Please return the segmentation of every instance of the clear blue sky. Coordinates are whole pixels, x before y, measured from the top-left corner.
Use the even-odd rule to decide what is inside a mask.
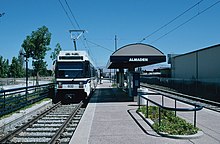
[[[89,32],[84,35],[89,41],[91,41],[114,51],[114,36],[117,35],[118,39],[118,47],[121,47],[125,45],[138,42],[142,39],[173,19],[180,14],[201,0],[77,0],[67,0],[68,3],[77,21],[82,29],[83,29]],[[60,43],[63,50],[73,50],[73,44],[70,38],[69,30],[74,29],[69,21],[58,0],[0,0],[0,13],[6,13],[0,17],[0,53],[3,57],[11,60],[13,56],[17,56],[22,43],[26,36],[31,34],[31,32],[36,30],[44,25],[48,27],[52,35],[50,48],[54,49],[56,43]],[[217,4],[187,23],[171,33],[153,43],[152,42],[179,25],[218,1],[219,0],[203,0],[201,3],[191,10],[144,41],[142,42],[154,46],[161,50],[164,54],[175,53],[181,54],[214,45],[219,44],[220,38],[220,3]],[[78,50],[89,50],[98,66],[105,66],[112,52],[88,42],[89,47],[85,48],[81,41],[77,41]],[[47,67],[51,68],[52,62],[49,56],[51,52],[50,50],[45,58],[49,66]],[[70,13],[68,14],[74,23],[75,27],[78,28]],[[63,4],[68,12],[68,10],[64,0],[60,0]]]

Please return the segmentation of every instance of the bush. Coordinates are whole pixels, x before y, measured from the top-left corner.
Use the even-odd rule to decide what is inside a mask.
[[[162,109],[161,110],[161,122],[159,127],[159,108],[155,106],[149,106],[148,109],[148,118],[152,119],[154,122],[153,126],[152,124],[153,129],[157,132],[162,132],[167,133],[173,135],[191,135],[197,133],[199,129],[196,127],[194,127],[191,123],[185,122],[187,121],[179,117],[175,116],[174,112]],[[138,111],[143,113],[145,116],[146,118],[146,106],[142,106]]]

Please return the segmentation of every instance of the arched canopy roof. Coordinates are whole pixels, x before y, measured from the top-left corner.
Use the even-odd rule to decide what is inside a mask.
[[[150,45],[139,43],[135,43],[137,44],[130,44],[122,47],[113,53],[110,57],[107,67],[109,69],[129,68],[132,68],[139,67],[167,61],[165,56],[161,51],[154,47]]]

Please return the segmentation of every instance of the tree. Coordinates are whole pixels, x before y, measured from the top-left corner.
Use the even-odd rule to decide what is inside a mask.
[[[53,52],[51,53],[50,58],[51,58],[53,62],[53,66],[54,64],[55,59],[56,61],[58,54],[59,56],[59,53],[62,49],[59,43],[57,43]],[[52,75],[56,74],[54,72],[55,68],[54,66],[52,73]]]
[[[3,13],[0,13],[0,17],[4,16],[5,15],[4,11]]]
[[[4,65],[4,61],[2,56],[0,56],[0,78],[3,78],[4,76],[4,67],[3,69]]]
[[[4,59],[1,55],[0,57],[0,76],[1,78],[5,78],[8,77],[9,67],[9,60],[8,59]]]
[[[39,75],[44,76],[45,76],[46,71],[47,73],[47,68],[46,68],[47,66],[46,62],[42,61],[44,60],[40,60],[38,61],[33,61],[33,67],[34,65],[33,69],[34,67],[34,71],[37,75],[37,72],[39,72]]]
[[[13,57],[12,60],[12,62],[9,69],[10,77],[16,78],[17,76],[18,78],[17,74],[18,76],[17,72],[18,74],[18,59],[15,57]]]
[[[59,53],[62,49],[59,43],[57,43],[54,50],[51,54],[50,57],[52,60],[52,61],[56,60],[57,57]]]
[[[10,77],[17,78],[25,76],[24,75],[24,69],[18,58],[14,57],[12,58],[12,62],[9,68],[9,71]]]
[[[27,36],[25,40],[23,42],[22,46],[24,49],[26,53],[27,58],[31,57],[33,60],[32,64],[35,72],[36,72],[36,82],[37,86],[39,83],[38,81],[39,77],[39,73],[47,66],[46,63],[45,61],[44,63],[44,57],[45,59],[46,52],[50,50],[49,46],[51,38],[51,34],[46,26],[42,26],[44,27],[38,28],[38,30],[32,32],[30,36]]]

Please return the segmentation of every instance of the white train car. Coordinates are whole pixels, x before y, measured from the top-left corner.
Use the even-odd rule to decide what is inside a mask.
[[[97,83],[97,71],[94,65],[87,52],[85,51],[60,51],[55,66],[55,76],[57,87],[57,93],[55,97],[55,101],[61,101],[64,103],[73,103],[78,102],[84,99],[91,94],[92,91],[96,89]]]

